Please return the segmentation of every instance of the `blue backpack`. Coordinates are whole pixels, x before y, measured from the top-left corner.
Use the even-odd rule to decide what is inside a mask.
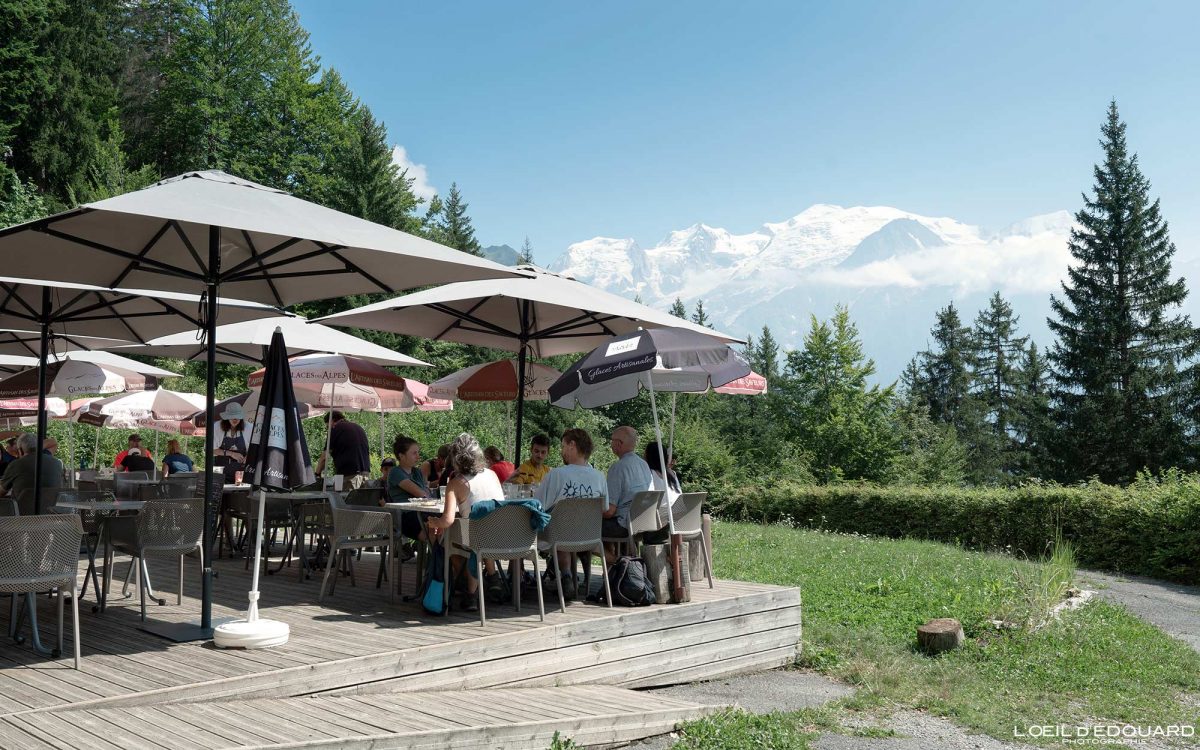
[[[446,614],[447,609],[446,604],[444,572],[444,551],[441,544],[433,544],[426,569],[421,599],[423,608],[431,614],[440,616]]]

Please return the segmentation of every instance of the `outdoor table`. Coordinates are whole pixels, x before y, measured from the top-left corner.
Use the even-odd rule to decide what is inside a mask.
[[[295,510],[296,506],[310,502],[327,501],[331,495],[345,496],[346,492],[335,492],[331,490],[304,490],[282,493],[276,492],[268,493],[271,498],[288,500],[292,506],[293,532],[281,561],[276,569],[266,571],[270,574],[277,573],[291,561],[294,547],[298,561],[299,579],[302,583],[309,563],[303,539],[303,527],[301,515]]]
[[[91,512],[96,514],[97,522],[97,533],[95,545],[86,545],[89,562],[84,581],[79,593],[80,598],[84,595],[90,577],[96,592],[97,605],[93,607],[93,612],[104,612],[106,607],[106,595],[97,575],[95,561],[96,550],[100,547],[101,541],[105,542],[106,559],[109,540],[107,536],[109,519],[124,513],[136,513],[144,507],[146,501],[125,499],[92,501],[80,500],[61,500],[55,507],[80,512]],[[110,576],[110,566],[106,565],[105,575],[106,579]]]

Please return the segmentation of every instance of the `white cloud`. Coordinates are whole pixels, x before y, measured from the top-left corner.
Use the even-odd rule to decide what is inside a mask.
[[[401,171],[407,173],[407,177],[413,180],[412,191],[417,197],[423,199],[427,202],[438,193],[437,189],[429,183],[427,166],[421,164],[417,164],[410,159],[405,148],[400,145],[395,145],[392,152],[392,162],[398,166]]]
[[[1046,232],[1030,236],[1012,235],[976,243],[932,247],[850,269],[829,268],[814,273],[812,279],[819,283],[856,288],[888,287],[921,288],[932,286],[954,287],[961,294],[998,289],[1007,294],[1057,291],[1071,261],[1065,238],[1062,234]]]

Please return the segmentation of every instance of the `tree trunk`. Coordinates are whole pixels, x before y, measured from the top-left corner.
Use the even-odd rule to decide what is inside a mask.
[[[947,618],[931,619],[923,625],[917,628],[917,638],[920,648],[931,656],[960,647],[964,640],[964,635],[961,625],[958,620]]]

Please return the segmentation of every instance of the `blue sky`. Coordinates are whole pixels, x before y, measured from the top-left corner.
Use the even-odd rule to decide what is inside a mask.
[[[739,232],[795,215],[813,203],[884,205],[998,228],[1031,215],[1079,207],[1081,191],[1090,188],[1100,126],[1108,100],[1115,96],[1129,125],[1130,141],[1163,206],[1182,260],[1200,259],[1200,147],[1200,44],[1200,2],[899,2],[401,3],[382,0],[292,0],[316,52],[388,126],[391,138],[442,192],[455,180],[467,198],[481,243],[518,245],[529,235],[538,261],[547,265],[572,242],[596,236],[633,237],[645,246],[697,221]]]

